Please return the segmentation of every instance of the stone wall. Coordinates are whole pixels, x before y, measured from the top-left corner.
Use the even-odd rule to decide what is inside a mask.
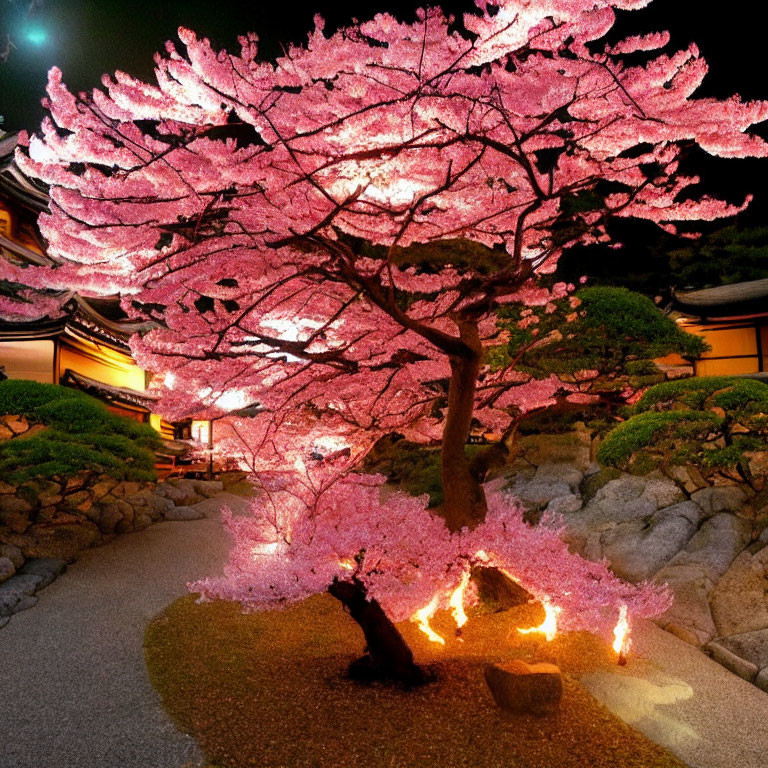
[[[172,479],[162,483],[119,482],[109,476],[81,474],[65,481],[43,480],[31,481],[17,487],[0,482],[0,583],[13,576],[28,559],[53,559],[72,562],[83,549],[105,543],[119,534],[140,530],[160,520],[198,519],[203,514],[189,506],[221,491],[223,487],[220,481]]]
[[[768,500],[739,485],[706,486],[694,472],[678,477],[676,482],[657,473],[637,477],[592,465],[584,470],[583,457],[575,456],[569,461],[545,461],[537,466],[518,465],[509,487],[520,498],[534,522],[544,510],[561,514],[566,526],[565,537],[572,550],[592,560],[606,559],[614,572],[628,581],[650,580],[667,583],[675,596],[671,608],[656,620],[661,627],[706,652],[740,676],[768,691]]]

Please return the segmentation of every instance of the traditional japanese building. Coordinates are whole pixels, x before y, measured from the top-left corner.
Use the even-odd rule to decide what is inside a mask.
[[[726,375],[765,374],[768,379],[768,279],[751,281],[696,290],[675,292],[673,296],[673,307],[681,316],[678,321],[684,330],[704,337],[712,349],[694,363],[695,374],[701,376]]]
[[[139,421],[150,423],[167,438],[181,437],[179,428],[165,422],[152,410],[156,398],[148,392],[149,374],[136,365],[130,354],[128,340],[132,334],[143,330],[143,324],[129,322],[120,307],[117,297],[93,299],[74,295],[64,304],[62,316],[15,322],[0,321],[0,365],[6,377],[26,379],[78,388],[104,401],[111,410]],[[17,136],[0,133],[0,280],[4,261],[17,264],[52,265],[36,227],[37,214],[47,209],[48,201],[46,190],[21,174],[12,162]]]

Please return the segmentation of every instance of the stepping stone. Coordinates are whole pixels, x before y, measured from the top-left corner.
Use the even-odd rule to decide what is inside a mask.
[[[485,679],[498,706],[509,711],[539,714],[548,714],[557,710],[562,694],[562,680],[559,668],[552,664],[544,663],[528,664],[518,659],[507,663],[488,665],[485,670]]]

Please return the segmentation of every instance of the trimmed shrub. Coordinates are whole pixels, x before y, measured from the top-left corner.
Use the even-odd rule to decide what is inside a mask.
[[[9,483],[18,484],[33,478],[66,478],[86,470],[99,474],[107,474],[119,480],[149,481],[155,479],[153,450],[161,447],[162,442],[158,433],[151,427],[110,412],[103,403],[83,393],[63,387],[21,380],[0,381],[0,414],[24,415],[31,424],[40,424],[48,427],[44,431],[6,441],[0,445],[0,473]]]

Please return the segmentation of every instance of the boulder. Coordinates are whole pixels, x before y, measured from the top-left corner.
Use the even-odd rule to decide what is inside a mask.
[[[573,494],[569,494],[564,496],[558,497],[551,500],[546,507],[546,511],[554,514],[563,515],[578,512],[582,507],[582,499],[578,496]]]
[[[590,470],[594,469],[594,471],[587,471],[580,485],[579,490],[581,496],[585,503],[592,499],[601,488],[611,481],[619,478],[622,474],[620,470],[610,467],[600,467],[598,464],[596,469],[590,466]]]
[[[718,639],[716,643],[720,647],[748,663],[754,665],[756,674],[757,670],[768,668],[768,628],[749,632]],[[711,647],[715,643],[710,643]]]
[[[81,512],[86,512],[90,510],[93,504],[91,494],[86,490],[80,490],[68,494],[63,498],[66,505]]]
[[[712,642],[707,645],[706,650],[711,654],[712,658],[721,664],[735,674],[751,683],[758,673],[759,669],[755,664],[734,653],[723,645],[721,640],[717,642]]]
[[[0,495],[4,495],[8,494],[13,495],[16,493],[16,486],[5,483],[0,480]]]
[[[768,628],[768,547],[764,547],[754,555],[748,550],[741,553],[734,561],[712,591],[710,598],[712,613],[717,631],[720,636],[736,635]]]
[[[197,480],[193,482],[193,487],[197,493],[207,498],[212,498],[224,490],[223,482],[215,480]]]
[[[699,567],[713,585],[717,583],[737,556],[749,543],[751,531],[750,522],[731,514],[722,512],[707,520],[689,542],[686,548],[672,559],[668,565],[691,565]]]
[[[90,489],[94,499],[98,500],[110,493],[111,491],[118,483],[114,478],[102,476],[99,481],[93,485]]]
[[[0,542],[0,557],[6,557],[12,561],[16,569],[19,569],[24,563],[24,557],[21,551],[17,546],[7,543]]]
[[[641,494],[641,498],[652,500],[658,509],[674,505],[684,500],[685,496],[683,492],[676,483],[669,479],[662,477],[653,476],[647,478],[647,482]]]
[[[706,644],[715,637],[716,631],[709,604],[709,594],[713,586],[702,567],[697,565],[678,565],[672,566],[668,564],[656,574],[654,581],[667,584],[673,592],[674,602],[666,612],[655,620],[658,625],[687,642],[698,647]]]
[[[19,515],[26,516],[33,508],[32,504],[19,496],[0,495],[0,521],[4,520],[6,515]]]
[[[534,478],[531,482],[519,482],[514,486],[513,494],[519,498],[524,504],[538,508],[546,506],[553,499],[571,494],[571,488],[567,483],[556,481],[548,482],[538,481]]]
[[[533,481],[547,484],[558,483],[566,483],[570,488],[572,492],[577,492],[584,476],[583,472],[571,463],[558,462],[556,463],[546,463],[539,465],[534,476]]]
[[[505,663],[488,665],[485,670],[485,679],[497,705],[503,709],[515,712],[546,714],[556,711],[562,696],[562,680],[559,668],[555,665],[546,663],[528,664],[518,659]]]
[[[118,499],[113,505],[121,512],[121,518],[115,527],[115,533],[126,533],[134,531],[135,510],[129,503],[122,499]]]
[[[560,434],[533,434],[522,436],[518,441],[517,445],[525,459],[527,463],[537,466],[547,463],[569,463],[583,469],[587,468],[591,461],[591,441],[587,433],[576,433],[572,432]]]
[[[101,539],[98,527],[89,521],[83,520],[77,523],[72,523],[45,525],[32,525],[23,538],[16,542],[22,549],[25,556],[29,558],[53,558],[72,562],[82,550],[94,545]]]
[[[768,666],[760,671],[753,681],[753,683],[763,691],[768,692]]]
[[[165,512],[165,519],[171,521],[176,521],[197,520],[205,517],[205,513],[201,510],[196,509],[190,506],[175,506]]]
[[[625,523],[638,521],[638,531],[649,520],[656,511],[655,503],[650,499],[639,498],[640,488],[636,497],[626,498],[621,502],[611,493],[604,494],[605,486],[587,505],[580,510],[565,517],[566,529],[562,537],[577,552],[590,559],[602,559],[602,541],[604,533]]]
[[[122,520],[123,516],[121,511],[116,502],[99,505],[99,512],[98,527],[100,532],[107,535],[113,534],[118,523]]]
[[[701,512],[697,505],[688,501],[660,510],[647,521],[642,519],[628,522],[606,531],[602,536],[602,555],[607,558],[613,571],[622,578],[634,582],[645,580],[651,577],[680,551],[690,540],[696,531]]]
[[[203,497],[195,491],[192,480],[170,480],[157,486],[156,494],[163,496],[171,500],[176,506],[187,506],[201,501]]]
[[[707,486],[706,480],[698,469],[694,465],[672,466],[667,471],[670,476],[684,489],[686,493],[691,494]]]
[[[691,499],[699,505],[707,516],[712,516],[722,512],[738,512],[743,506],[746,500],[746,494],[739,486],[731,485],[704,488],[691,494]]]
[[[150,507],[153,511],[161,517],[163,517],[167,511],[174,507],[173,501],[166,497],[160,495],[152,491],[148,499]]]
[[[0,556],[0,583],[7,581],[10,578],[16,573],[16,567],[10,558]]]
[[[52,558],[35,558],[27,561],[18,573],[26,575],[40,576],[42,580],[37,588],[38,590],[47,586],[66,570],[67,564],[64,560]]]
[[[118,498],[123,498],[138,493],[141,487],[138,482],[128,481],[123,481],[114,486],[111,491],[112,495]]]
[[[152,524],[153,520],[149,515],[144,512],[137,510],[134,517],[133,526],[134,531],[142,530],[146,528]]]

